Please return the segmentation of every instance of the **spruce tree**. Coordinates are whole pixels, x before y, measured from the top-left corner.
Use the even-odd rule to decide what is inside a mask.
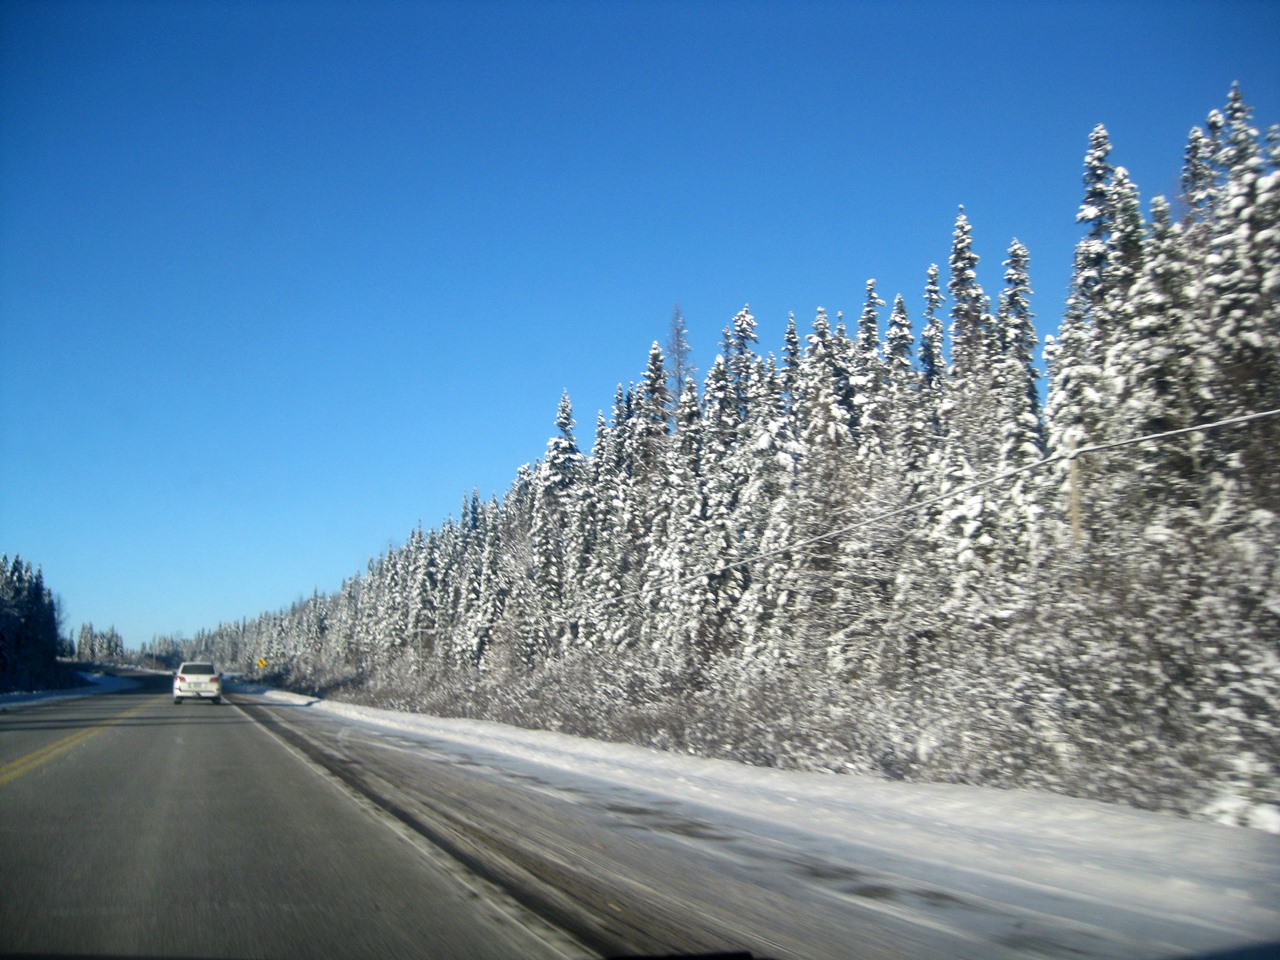
[[[995,354],[992,343],[987,298],[977,278],[978,257],[972,247],[972,227],[962,207],[956,220],[951,251],[948,290],[951,301],[951,356],[946,414],[949,442],[961,445],[963,460],[984,468],[995,463],[997,446],[988,401],[990,395]]]
[[[944,401],[947,376],[944,349],[945,334],[942,320],[938,312],[944,299],[939,282],[939,270],[937,264],[931,264],[928,270],[925,292],[925,308],[924,321],[920,335],[919,355],[922,401],[929,431],[934,436],[943,436],[947,432]]]
[[[864,304],[859,320],[852,358],[849,380],[850,398],[857,437],[864,457],[876,457],[881,441],[884,427],[883,394],[885,375],[885,364],[880,352],[879,308],[886,304],[877,294],[875,279],[867,280]]]
[[[692,348],[689,342],[687,325],[679,304],[674,305],[670,325],[666,353],[669,370],[671,395],[678,400],[683,396],[687,384],[696,380],[697,372],[692,359]]]
[[[996,321],[1000,351],[994,378],[994,391],[991,401],[998,409],[998,420],[1001,432],[997,472],[1003,474],[1029,467],[1044,457],[1044,444],[1034,364],[1034,353],[1037,342],[1030,303],[1029,252],[1016,238],[1010,245],[1005,266],[1005,288],[1001,293]],[[1006,505],[1002,513],[1000,541],[1006,568],[1010,575],[1033,560],[1038,553],[1040,519],[1032,478],[1026,473],[1017,476],[1004,488]]]

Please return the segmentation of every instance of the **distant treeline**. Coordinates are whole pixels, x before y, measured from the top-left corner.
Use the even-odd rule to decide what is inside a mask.
[[[123,639],[113,626],[104,631],[96,630],[90,622],[82,625],[77,635],[74,650],[74,654],[77,660],[92,663],[100,663],[119,660],[125,657]]]
[[[60,687],[80,682],[69,669],[59,669],[58,658],[74,658],[85,663],[101,663],[119,661],[125,658],[123,639],[114,627],[101,632],[89,624],[82,625],[74,642],[61,632],[61,613],[58,599],[45,584],[42,570],[15,556],[11,562],[7,556],[0,557],[0,692]]]
[[[33,689],[47,684],[55,674],[57,657],[66,651],[59,630],[58,602],[44,583],[42,571],[15,555],[11,562],[7,555],[0,558],[0,692],[18,689]]]
[[[766,764],[877,772],[886,776],[1038,788],[1245,821],[1280,801],[1280,260],[1280,134],[1259,135],[1238,88],[1187,141],[1180,196],[1143,203],[1100,126],[1089,137],[1071,290],[1058,335],[1045,345],[1048,389],[1038,387],[1028,249],[1013,240],[994,301],[981,285],[967,216],[956,218],[945,290],[937,266],[927,270],[920,318],[897,296],[886,319],[873,281],[853,326],[821,309],[803,338],[792,316],[778,354],[759,354],[755,318],[744,308],[725,331],[722,351],[698,385],[677,314],[666,353],[655,343],[642,378],[619,391],[610,417],[598,416],[590,455],[579,449],[567,395],[544,459],[522,469],[503,498],[467,497],[457,518],[411,536],[330,594],[199,634],[182,649],[244,669],[264,658],[281,683],[426,712],[481,717]]]

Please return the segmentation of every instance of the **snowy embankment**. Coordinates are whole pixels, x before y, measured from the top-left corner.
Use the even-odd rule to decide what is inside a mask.
[[[783,771],[470,720],[435,718],[328,701],[260,688],[251,697],[265,703],[303,705],[363,729],[359,736],[420,743],[425,754],[459,753],[507,777],[538,781],[573,795],[635,804],[638,799],[686,814],[736,840],[737,855],[751,849],[761,871],[776,870],[779,849],[812,863],[838,863],[927,885],[932,890],[962,891],[968,899],[1042,913],[1062,900],[1073,903],[1063,915],[1119,930],[1136,943],[1158,939],[1199,951],[1262,943],[1280,944],[1280,838],[1263,831],[1188,820],[1130,808],[1036,792],[940,784],[909,784],[859,776]],[[1185,937],[1165,941],[1170,926],[1190,925]]]
[[[0,695],[0,709],[9,710],[57,700],[72,699],[91,695],[115,692],[139,687],[138,681],[127,678],[97,672],[77,671],[77,675],[85,681],[85,686],[64,689],[40,691],[17,692]]]

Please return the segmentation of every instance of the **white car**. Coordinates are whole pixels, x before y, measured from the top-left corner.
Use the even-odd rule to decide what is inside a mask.
[[[175,673],[173,683],[173,693],[174,703],[179,705],[187,698],[211,700],[215,704],[221,703],[222,693],[222,679],[212,663],[204,662],[184,662]]]

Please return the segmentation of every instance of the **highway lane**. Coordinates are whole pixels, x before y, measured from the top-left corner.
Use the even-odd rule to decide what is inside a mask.
[[[457,865],[307,761],[233,705],[172,704],[165,677],[150,677],[135,691],[27,707],[0,714],[0,955],[41,953],[79,956],[541,958],[589,956],[584,949]]]

